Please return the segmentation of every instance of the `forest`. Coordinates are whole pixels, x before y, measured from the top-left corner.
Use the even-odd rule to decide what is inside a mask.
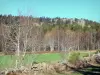
[[[85,19],[70,18],[63,18],[57,17],[53,18],[45,17],[40,17],[26,16],[20,15],[22,16],[3,15],[0,15],[0,51],[5,53],[14,52],[19,48],[20,51],[22,51],[24,50],[28,52],[35,51],[59,51],[76,50],[96,50],[100,49],[100,23],[98,22],[93,21]]]

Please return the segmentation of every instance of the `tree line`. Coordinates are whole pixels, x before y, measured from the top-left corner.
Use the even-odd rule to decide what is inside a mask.
[[[17,55],[20,51],[24,52],[29,51],[35,52],[33,51],[58,51],[75,50],[91,50],[100,49],[100,23],[97,22],[84,19],[79,19],[75,18],[75,19],[62,18],[58,17],[54,18],[44,17],[40,17],[24,16],[20,16],[4,15],[0,15],[0,51],[4,52],[15,51],[17,52]]]

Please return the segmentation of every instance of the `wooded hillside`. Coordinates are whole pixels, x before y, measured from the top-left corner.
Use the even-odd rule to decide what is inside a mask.
[[[0,51],[5,52],[14,51],[18,50],[16,51],[52,51],[56,50],[60,51],[73,50],[91,50],[100,49],[100,23],[94,21],[83,19],[79,19],[75,18],[75,19],[62,18],[58,17],[54,18],[44,17],[40,17],[24,16],[20,16],[4,15],[0,15]]]

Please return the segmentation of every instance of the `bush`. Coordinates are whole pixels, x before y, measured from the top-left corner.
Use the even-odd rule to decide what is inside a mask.
[[[88,57],[90,55],[87,53],[81,53],[81,56],[84,57]]]
[[[80,53],[78,52],[74,52],[70,54],[68,61],[69,62],[72,64],[75,64],[77,60],[78,61],[80,59],[79,56],[80,58]]]
[[[95,54],[100,53],[100,50],[97,50],[95,53]]]

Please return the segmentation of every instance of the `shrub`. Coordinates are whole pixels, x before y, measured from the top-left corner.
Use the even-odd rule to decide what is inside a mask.
[[[100,50],[97,50],[95,53],[95,54],[100,53]]]
[[[80,59],[79,56],[80,58],[80,53],[78,52],[74,52],[72,53],[71,53],[69,57],[68,62],[72,64],[75,64],[77,60],[78,61]]]
[[[82,53],[81,56],[84,57],[88,57],[90,55],[87,53]]]

